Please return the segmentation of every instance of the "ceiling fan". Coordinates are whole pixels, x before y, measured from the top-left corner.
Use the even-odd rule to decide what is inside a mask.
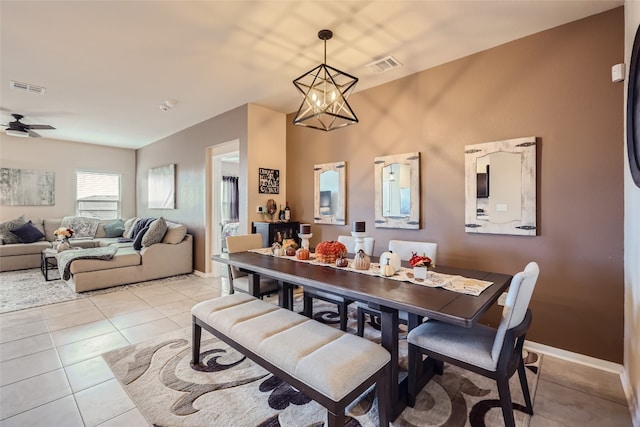
[[[8,122],[10,123],[1,125],[7,127],[5,131],[6,135],[21,137],[41,137],[41,135],[32,130],[35,129],[46,129],[53,130],[56,128],[50,125],[40,124],[26,124],[19,121],[25,116],[18,114],[12,114],[16,121]]]

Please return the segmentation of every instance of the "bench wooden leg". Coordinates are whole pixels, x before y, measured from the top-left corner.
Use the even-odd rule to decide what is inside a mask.
[[[200,356],[201,338],[202,328],[196,323],[194,318],[192,325],[192,357],[191,366],[200,364]]]

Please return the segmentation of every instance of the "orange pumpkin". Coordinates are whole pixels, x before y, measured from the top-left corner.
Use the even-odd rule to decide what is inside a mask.
[[[296,258],[300,260],[308,260],[310,257],[310,253],[309,249],[305,248],[301,248],[296,251]]]
[[[340,242],[334,241],[324,241],[317,245],[315,249],[316,259],[321,262],[326,263],[335,263],[336,259],[347,254],[347,250],[345,245]]]

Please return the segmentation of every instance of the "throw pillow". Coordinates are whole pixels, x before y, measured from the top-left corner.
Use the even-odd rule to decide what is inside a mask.
[[[148,225],[138,232],[134,240],[133,245],[133,249],[137,251],[141,250],[142,248],[142,240],[144,236],[144,235],[149,228],[149,226]]]
[[[99,218],[82,217],[72,216],[62,218],[61,227],[73,228],[74,232],[73,238],[95,238],[99,223]]]
[[[154,221],[150,224],[148,229],[144,235],[141,242],[143,247],[146,247],[162,242],[163,239],[167,231],[167,223],[163,217],[159,217],[158,219]]]
[[[19,238],[10,232],[25,224],[26,222],[24,215],[22,215],[15,219],[0,224],[0,237],[3,241],[4,244],[11,244],[20,243]]]
[[[172,244],[177,244],[183,241],[184,238],[187,233],[187,227],[182,224],[178,224],[170,222],[167,222],[168,229],[162,242]]]
[[[21,243],[32,243],[40,240],[45,237],[43,233],[38,230],[32,221],[28,221],[28,222],[21,226],[14,229],[11,233],[13,233]]]
[[[123,236],[125,229],[124,221],[122,219],[118,219],[114,221],[103,226],[105,233],[107,238],[112,238],[119,237]]]
[[[138,219],[135,223],[130,233],[131,234],[131,238],[135,239],[140,231],[146,227],[157,218],[138,218]]]
[[[134,225],[138,219],[138,217],[134,217],[129,219],[124,222],[124,227],[125,229],[123,233],[123,237],[127,238],[131,238],[136,237],[131,235],[133,228]]]

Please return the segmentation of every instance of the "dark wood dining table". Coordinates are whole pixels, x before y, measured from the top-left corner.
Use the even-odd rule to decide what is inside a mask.
[[[438,288],[434,288],[372,275],[363,274],[316,263],[299,262],[291,257],[278,257],[252,252],[238,252],[240,253],[213,255],[211,260],[237,267],[249,274],[249,290],[252,295],[258,296],[260,276],[268,277],[278,280],[281,285],[279,297],[279,305],[291,308],[291,286],[296,285],[337,294],[349,299],[366,303],[370,307],[380,311],[381,343],[391,354],[392,378],[399,378],[398,323],[398,311],[405,311],[409,313],[409,330],[419,323],[422,317],[426,317],[465,327],[473,326],[510,284],[512,275],[442,266],[438,265],[433,271],[494,282],[478,296],[474,296]],[[391,389],[392,418],[395,418],[406,406],[406,381],[399,381],[399,386]],[[426,383],[435,374],[435,365],[424,363],[422,383]]]

